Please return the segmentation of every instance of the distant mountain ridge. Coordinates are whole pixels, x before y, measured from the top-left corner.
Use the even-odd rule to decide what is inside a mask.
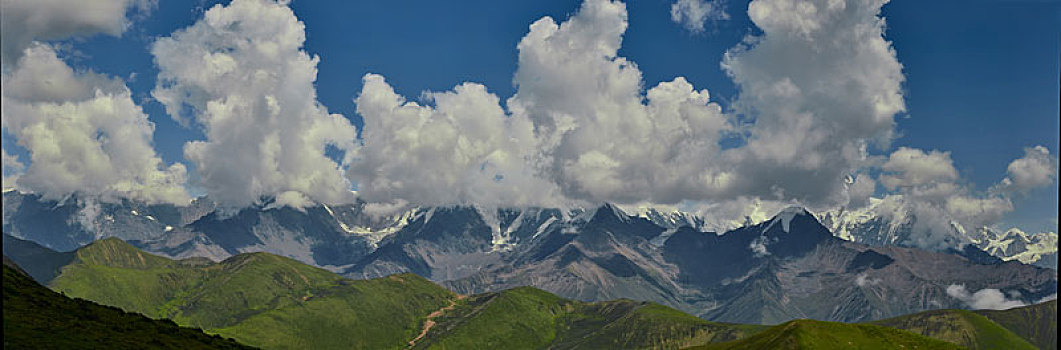
[[[533,286],[567,298],[583,301],[599,301],[625,298],[657,302],[714,321],[775,324],[798,318],[851,322],[870,320],[943,307],[961,308],[967,305],[945,292],[950,285],[963,285],[973,291],[991,287],[1015,295],[1027,304],[1057,292],[1056,272],[1014,262],[986,263],[975,255],[960,251],[950,254],[891,246],[873,247],[836,238],[815,216],[801,208],[789,208],[767,221],[718,234],[683,224],[672,224],[690,217],[646,212],[631,216],[615,205],[566,211],[540,208],[487,210],[473,207],[420,208],[388,218],[374,218],[364,212],[364,202],[345,206],[320,206],[303,209],[271,208],[268,203],[225,215],[215,211],[155,237],[136,236],[129,242],[149,251],[173,257],[207,256],[216,262],[244,252],[268,252],[297,259],[359,280],[410,272],[442,284],[455,291],[468,294],[494,292],[521,286]],[[10,212],[5,204],[5,230],[12,227],[25,236],[38,228],[20,220],[6,221],[30,213]],[[30,202],[35,199],[5,194],[5,202],[19,199]],[[132,214],[133,209],[114,211]],[[39,235],[46,240],[55,235]],[[46,210],[33,215],[46,216]]]
[[[530,286],[472,295],[457,295],[412,273],[358,281],[268,253],[243,253],[216,264],[198,259],[177,260],[151,255],[115,238],[107,238],[71,252],[75,257],[48,286],[65,294],[160,317],[168,317],[185,326],[194,326],[264,348],[346,349],[351,348],[546,348],[563,349],[596,348],[657,349],[703,346],[709,349],[747,348],[834,345],[839,338],[851,346],[876,346],[901,344],[909,348],[958,348],[964,338],[952,338],[949,333],[925,332],[927,336],[958,343],[954,345],[900,329],[864,324],[849,324],[799,320],[772,327],[706,321],[658,304],[623,299],[590,303],[568,300]],[[981,325],[968,329],[975,339],[985,339],[995,346],[1016,349],[1030,347],[1027,341],[1050,342],[1044,328],[1056,324],[1056,301],[1019,309],[983,312]],[[965,326],[944,318],[902,324],[899,328],[939,330]],[[788,231],[796,231],[803,215],[794,215],[787,225]],[[785,230],[784,217],[766,225]],[[1023,329],[1030,325],[1043,325],[1017,335],[1010,329]],[[924,320],[919,314],[903,316],[909,320]],[[5,332],[8,304],[5,290]],[[963,310],[943,310],[947,312],[969,313]],[[877,259],[865,266],[877,266]]]
[[[896,196],[898,204],[875,198],[870,198],[870,204],[864,208],[856,210],[840,208],[817,214],[819,220],[837,236],[846,240],[876,246],[894,245],[905,246],[913,246],[914,227],[918,220],[910,208],[902,205],[901,196]],[[1030,234],[1015,228],[1003,231],[990,227],[968,228],[955,221],[951,220],[947,235],[956,239],[953,244],[970,244],[988,253],[1005,261],[1018,261],[1028,264],[1057,269],[1058,236],[1056,232],[1045,232]]]

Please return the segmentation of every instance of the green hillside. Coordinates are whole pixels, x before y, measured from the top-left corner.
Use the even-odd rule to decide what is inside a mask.
[[[986,317],[1016,334],[1041,349],[1057,349],[1057,300],[1053,300],[1043,303],[1001,311],[989,310],[980,310],[975,312]]]
[[[44,288],[19,270],[5,257],[3,272],[3,329],[5,349],[219,349],[238,349],[249,348],[229,339],[208,335],[197,329],[181,327],[169,320],[153,320],[138,314],[126,312],[116,308],[100,305],[86,300],[69,298]]]
[[[979,314],[961,310],[940,310],[899,317],[868,324],[852,324],[799,320],[772,327],[709,322],[658,304],[625,300],[589,303],[569,300],[529,287],[469,296],[459,296],[412,273],[356,282],[291,259],[265,253],[241,254],[219,263],[195,259],[177,261],[145,253],[118,239],[104,239],[74,251],[71,260],[49,284],[53,290],[157,318],[163,318],[266,349],[396,349],[400,348],[475,349],[514,349],[681,348],[700,345],[704,349],[802,348],[807,349],[853,348],[961,348],[1034,349],[1022,336],[1038,344],[1056,344],[1055,322],[1056,302],[1042,306]],[[1025,330],[1015,334],[998,324]]]
[[[415,348],[464,349],[528,349],[543,348],[566,349],[604,349],[675,348],[717,341],[732,340],[755,332],[766,327],[722,324],[706,321],[658,304],[625,300],[591,303],[571,301],[534,288],[522,287],[495,293],[489,293],[472,296],[457,302],[432,320],[436,322],[422,339],[417,340]]]
[[[62,273],[49,284],[51,288],[64,293],[160,318],[170,318],[182,325],[194,326],[252,345],[267,348],[310,348],[317,349],[340,348],[400,348],[417,334],[426,315],[448,304],[454,294],[420,277],[409,274],[365,281],[351,281],[325,270],[309,266],[291,259],[264,253],[242,254],[218,263],[203,266],[201,262],[176,261],[145,253],[118,239],[104,239],[77,250],[74,262],[63,268]]]
[[[1037,348],[1016,334],[985,317],[971,311],[963,310],[948,309],[929,311],[871,322],[873,324],[900,329],[961,345],[970,349],[1035,349]]]
[[[794,320],[773,327],[747,338],[735,341],[689,348],[704,350],[727,349],[773,349],[777,350],[794,349],[950,349],[962,349],[957,345],[926,337],[905,331],[868,324],[852,324],[807,320]]]

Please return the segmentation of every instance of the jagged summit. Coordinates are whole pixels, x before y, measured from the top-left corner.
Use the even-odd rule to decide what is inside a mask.
[[[630,217],[625,211],[616,205],[609,203],[605,203],[594,211],[592,218],[594,220],[617,219],[624,222],[628,221]]]

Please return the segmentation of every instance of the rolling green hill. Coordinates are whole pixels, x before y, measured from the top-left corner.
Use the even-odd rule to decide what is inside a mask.
[[[152,317],[171,319],[181,325],[195,327],[248,344],[269,349],[396,349],[400,348],[475,349],[513,349],[680,348],[699,345],[706,349],[802,348],[817,349],[844,348],[943,348],[1001,348],[1014,349],[1033,348],[1022,336],[1037,343],[1056,343],[1056,335],[1046,330],[1056,324],[1056,301],[1051,308],[1033,307],[981,314],[960,310],[940,310],[879,321],[875,324],[852,324],[799,320],[772,327],[709,322],[658,304],[625,300],[589,303],[570,300],[530,287],[466,296],[456,294],[412,273],[367,280],[349,280],[326,270],[267,253],[239,254],[219,263],[199,259],[173,260],[145,253],[118,239],[103,239],[72,252],[70,261],[48,285],[54,290]],[[998,324],[1014,327],[1032,327],[1019,336]]]
[[[143,349],[147,348],[164,349],[239,349],[250,348],[216,335],[208,335],[197,329],[181,327],[168,320],[153,320],[137,314],[79,299],[72,299],[49,290],[34,281],[5,256],[3,270],[3,341],[5,349]]]
[[[961,345],[970,349],[1036,349],[1036,347],[1004,327],[979,314],[966,310],[947,309],[929,311],[871,322],[874,324],[908,331],[936,339],[942,340]]]
[[[744,339],[728,342],[689,348],[702,350],[731,349],[773,349],[777,350],[794,349],[949,349],[961,349],[960,346],[909,332],[870,324],[852,324],[807,320],[794,320],[773,327]]]
[[[462,349],[528,349],[543,348],[566,349],[616,349],[675,348],[712,342],[731,340],[749,335],[767,327],[725,324],[709,322],[658,304],[625,300],[590,303],[568,300],[534,288],[521,287],[500,292],[476,295],[460,300],[432,320],[436,322],[424,336],[415,343],[415,348]]]
[[[77,250],[74,262],[64,267],[61,274],[50,283],[51,288],[64,293],[160,318],[171,318],[179,324],[198,327],[251,345],[269,348],[399,348],[420,331],[423,318],[429,313],[446,305],[455,298],[454,294],[418,276],[407,274],[365,281],[348,280],[328,271],[303,264],[294,260],[265,253],[241,254],[219,263],[204,265],[200,262],[175,261],[145,253],[118,239],[104,239]]]
[[[356,281],[286,258],[264,253],[240,254],[217,264],[198,261],[176,261],[145,253],[118,239],[103,239],[75,251],[75,257],[49,285],[57,291],[192,326],[264,348],[404,348],[414,344],[416,348],[670,348],[736,339],[766,327],[712,323],[657,304],[623,300],[595,303],[575,302],[529,287],[466,297],[457,295],[414,274],[401,274],[377,279]]]
[[[986,317],[1016,334],[1041,349],[1057,349],[1057,299],[1042,303],[1000,311],[990,310],[980,310],[975,312]]]

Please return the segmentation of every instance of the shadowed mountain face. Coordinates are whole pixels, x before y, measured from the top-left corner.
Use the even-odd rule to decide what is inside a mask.
[[[991,288],[1018,295],[1027,304],[1057,292],[1056,272],[1011,261],[1003,262],[979,255],[973,247],[947,254],[892,246],[874,247],[838,239],[811,214],[800,208],[788,208],[769,221],[718,234],[680,225],[662,225],[651,217],[631,216],[611,204],[589,210],[528,209],[488,211],[472,207],[422,208],[390,218],[374,218],[363,213],[364,203],[342,206],[321,206],[304,209],[272,208],[267,204],[226,215],[214,211],[157,236],[131,241],[143,249],[173,257],[205,256],[217,261],[242,252],[269,252],[340,272],[349,278],[362,279],[412,272],[461,293],[483,293],[530,285],[580,302],[623,298],[657,302],[709,320],[748,323],[774,324],[797,318],[851,322],[879,319],[931,309],[969,307],[946,293],[948,286],[963,285],[970,291]],[[26,228],[7,219],[29,214],[5,209],[5,227]],[[25,195],[5,193],[5,202]],[[37,242],[48,241],[55,235],[44,235]]]
[[[57,252],[42,246],[34,242],[19,239],[3,233],[3,253],[5,257],[10,257],[13,261],[17,261],[21,266],[25,266],[25,272],[36,281],[49,281],[59,275],[61,267],[70,263],[75,258],[74,253],[70,252]]]
[[[964,285],[971,290],[990,288],[1020,292],[1029,302],[1056,292],[1056,276],[1053,271],[1012,262],[987,265],[979,264],[963,256],[896,247],[871,247],[835,238],[808,213],[800,209],[786,210],[772,220],[719,235],[685,228],[665,231],[639,218],[626,216],[603,207],[584,223],[572,223],[568,235],[563,227],[545,231],[524,247],[509,252],[511,263],[483,267],[481,272],[467,278],[444,282],[448,286],[461,293],[483,292],[525,285],[532,285],[562,296],[584,300],[603,300],[622,297],[659,302],[710,320],[745,323],[774,324],[797,318],[852,322],[878,319],[901,314],[944,307],[961,308],[967,305],[945,293],[951,284]]]

